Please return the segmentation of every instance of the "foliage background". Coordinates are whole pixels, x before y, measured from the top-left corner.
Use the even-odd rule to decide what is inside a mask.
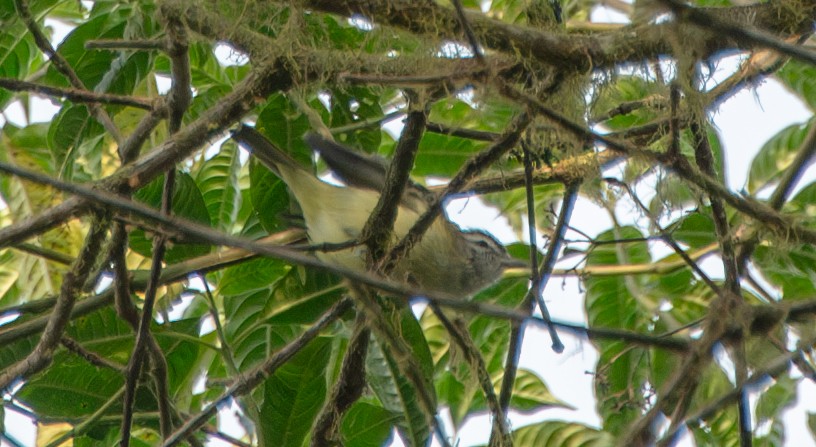
[[[503,388],[517,361],[507,352],[518,333],[493,305],[529,313],[526,275],[509,276],[467,302],[466,332],[448,329],[429,306],[417,319],[398,301],[357,295],[353,305],[343,299],[348,287],[330,268],[313,268],[289,251],[244,242],[269,235],[279,244],[297,236],[285,214],[292,208],[283,184],[220,138],[239,121],[251,121],[273,141],[307,163],[312,161],[301,135],[311,129],[326,130],[346,145],[385,156],[405,157],[412,147],[396,145],[382,123],[406,117],[418,147],[412,176],[454,178],[473,155],[511,143],[497,163],[471,162],[479,174],[465,183],[506,214],[518,235],[526,234],[528,205],[547,239],[542,251],[576,267],[544,272],[581,278],[589,329],[559,326],[589,339],[601,354],[593,373],[600,427],[549,420],[522,427],[494,426],[493,445],[588,445],[673,443],[668,431],[683,430],[698,445],[780,445],[786,434],[782,412],[796,400],[798,383],[816,378],[812,362],[814,291],[813,185],[796,185],[816,149],[812,120],[790,126],[766,142],[753,161],[743,191],[728,190],[719,136],[706,115],[735,93],[773,76],[812,109],[815,58],[807,46],[816,9],[810,2],[779,0],[753,5],[700,1],[691,9],[673,1],[602,2],[633,19],[630,27],[598,25],[588,20],[595,1],[562,2],[563,24],[550,3],[537,1],[462,2],[468,13],[456,12],[457,2],[198,2],[95,2],[2,0],[0,4],[0,104],[5,112],[21,107],[28,122],[3,124],[0,186],[3,202],[0,263],[0,388],[4,389],[3,411],[23,412],[41,423],[39,445],[112,445],[122,439],[135,445],[199,444],[220,437],[214,403],[235,400],[250,435],[235,445],[383,445],[396,433],[405,444],[445,443],[473,415],[488,412],[499,422],[507,411],[533,412],[562,405],[535,373],[523,369]],[[614,215],[637,213],[635,225],[618,224],[577,241],[563,237],[569,205],[576,194]],[[188,220],[163,222],[106,194],[84,190],[82,199],[8,173],[15,166],[67,183],[91,185],[158,209],[172,196],[172,214]],[[49,123],[34,123],[33,97],[49,97],[60,109]],[[707,77],[720,60],[739,51],[743,63],[724,80]],[[521,145],[537,160],[531,199],[525,196]],[[73,31],[50,49],[47,19],[70,25]],[[214,56],[214,48],[227,44],[250,63],[226,64]],[[717,260],[725,274],[711,278],[696,266],[704,258]],[[444,435],[434,430],[438,409],[449,411],[452,422]],[[365,382],[354,391],[353,373],[365,366]],[[95,287],[99,277],[114,278],[110,288]],[[219,232],[202,233],[189,220]],[[164,93],[156,77],[173,85]]]

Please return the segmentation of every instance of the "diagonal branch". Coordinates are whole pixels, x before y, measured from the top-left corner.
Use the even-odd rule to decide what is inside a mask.
[[[140,203],[130,201],[106,192],[50,178],[44,175],[0,162],[0,171],[8,172],[34,182],[41,183],[78,195],[121,213],[129,213],[177,230],[182,230],[189,239],[204,241],[213,245],[223,245],[237,248],[247,252],[280,259],[290,262],[329,271],[386,292],[396,298],[412,302],[420,293],[404,283],[393,282],[376,275],[324,263],[314,257],[305,255],[301,251],[285,247],[260,243],[244,238],[227,235],[189,220],[167,216]],[[488,303],[463,300],[459,297],[437,292],[433,293],[421,292],[422,299],[465,312],[542,325],[553,324],[566,330],[584,334],[591,338],[625,340],[648,346],[662,347],[666,349],[683,351],[688,349],[687,341],[673,338],[645,336],[641,334],[611,329],[587,328],[572,324],[545,321],[527,314]],[[111,297],[107,294],[102,294],[87,307],[95,309]],[[25,324],[27,334],[38,331],[41,326]],[[167,278],[179,279],[181,272],[175,272]],[[808,314],[811,308],[802,307],[800,314]],[[0,331],[0,341],[4,339]],[[286,237],[286,232],[279,237]],[[812,310],[816,313],[816,305]]]
[[[146,110],[151,110],[153,107],[153,101],[145,98],[112,94],[91,92],[83,89],[54,87],[21,80],[5,78],[0,78],[0,87],[9,91],[24,92],[30,92],[53,97],[60,99],[67,99],[73,102],[80,103],[99,103],[128,106]]]
[[[532,266],[537,269],[538,284],[533,284],[523,301],[522,312],[527,315],[533,315],[537,298],[546,285],[564,242],[564,238],[578,194],[578,185],[570,185],[565,190],[559,215],[547,253],[540,266]],[[511,329],[507,358],[505,362],[505,370],[500,393],[500,403],[504,412],[508,411],[518,368],[525,328],[522,322],[514,322]],[[548,329],[553,331],[552,326],[564,327],[551,321],[548,315],[543,315],[545,307],[541,307],[543,320],[548,322]],[[556,341],[560,342],[560,338],[553,338],[553,349],[557,348]],[[495,436],[491,432],[491,437]]]
[[[449,196],[461,191],[485,169],[514,147],[519,140],[521,133],[530,122],[530,117],[526,112],[522,112],[514,120],[501,138],[488,148],[470,158],[433,202],[429,204],[428,208],[415,223],[403,239],[391,249],[382,262],[384,272],[388,272],[396,265],[399,260],[405,257],[410,249],[416,244],[442,211],[444,200]]]
[[[74,262],[70,271],[64,275],[59,296],[56,302],[41,336],[32,352],[24,359],[5,369],[0,376],[0,390],[4,390],[19,378],[25,378],[45,368],[50,362],[54,352],[61,340],[66,326],[70,319],[72,309],[88,275],[95,264],[100,252],[100,248],[105,237],[109,226],[107,219],[95,216],[91,223],[84,245],[79,255]]]

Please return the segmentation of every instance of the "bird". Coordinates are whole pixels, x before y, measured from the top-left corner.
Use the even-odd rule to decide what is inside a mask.
[[[305,142],[325,160],[330,169],[346,186],[339,186],[325,182],[313,174],[251,126],[242,125],[231,134],[233,139],[246,149],[286,184],[301,207],[309,242],[317,246],[343,245],[358,240],[361,232],[378,200],[385,183],[386,164],[383,160],[364,155],[312,132],[304,137]],[[497,281],[506,268],[523,266],[523,262],[511,258],[503,245],[486,232],[463,230],[443,216],[439,216],[405,258],[401,259],[389,275],[391,279],[406,283],[423,291],[444,293],[456,296],[468,297]],[[427,189],[411,182],[399,204],[392,237],[392,245],[404,237],[426,209],[433,196]],[[358,271],[366,271],[367,247],[363,244],[354,244],[342,249],[317,251],[316,256],[324,262]]]

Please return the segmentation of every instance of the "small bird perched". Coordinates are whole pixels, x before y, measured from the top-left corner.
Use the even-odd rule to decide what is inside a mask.
[[[285,182],[300,205],[306,225],[308,237],[313,244],[340,244],[356,241],[379,199],[380,191],[385,184],[385,167],[381,161],[365,156],[313,133],[306,135],[305,140],[312,149],[319,153],[336,175],[347,183],[346,187],[335,186],[320,180],[253,128],[243,125],[231,136]],[[461,296],[468,296],[495,282],[506,268],[524,265],[509,256],[503,246],[490,235],[479,231],[464,231],[444,217],[438,217],[405,259],[400,260],[391,275],[392,279],[406,282],[422,290],[435,291]],[[392,244],[403,238],[425,210],[431,193],[417,185],[411,185],[399,206],[393,232]],[[365,271],[366,248],[363,244],[335,251],[318,251],[317,256],[323,261],[359,271]]]

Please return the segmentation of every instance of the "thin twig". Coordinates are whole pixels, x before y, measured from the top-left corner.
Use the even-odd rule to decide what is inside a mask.
[[[465,12],[460,0],[451,0],[459,22],[475,57],[482,63],[485,64],[484,56],[482,52],[477,38],[465,14]]]
[[[136,386],[142,370],[142,366],[146,359],[145,347],[149,336],[149,327],[153,319],[152,313],[155,300],[165,247],[164,239],[160,236],[154,241],[151,263],[151,273],[145,293],[144,303],[136,336],[136,340],[127,368],[125,393],[123,400],[123,410],[120,445],[127,447],[129,444],[135,398]]]
[[[563,243],[563,239],[577,198],[578,185],[569,185],[565,190],[559,215],[547,253],[540,266],[532,266],[538,269],[539,283],[537,288],[529,290],[523,301],[522,308],[525,314],[532,315],[537,301],[547,283]],[[502,409],[506,412],[509,406],[517,371],[525,328],[521,322],[517,322],[512,327],[508,349],[508,354],[505,364],[505,370],[501,388],[500,399]],[[553,326],[566,328],[562,325],[556,324],[545,314],[547,307],[541,307],[543,320],[549,322],[547,326],[549,330],[554,332]],[[563,351],[563,345],[557,335],[553,339],[553,349],[557,352]],[[560,351],[555,350],[560,347]]]
[[[152,109],[153,105],[153,101],[149,99],[130,96],[102,93],[98,93],[82,89],[72,88],[63,88],[39,84],[31,82],[20,80],[4,78],[0,78],[0,87],[10,91],[22,92],[23,91],[49,96],[60,99],[66,99],[78,103],[99,103],[128,106],[146,110]]]
[[[94,39],[85,42],[85,49],[128,50],[141,50],[145,51],[160,50],[164,48],[164,41],[160,39],[128,40],[115,39]]]
[[[775,377],[790,368],[790,364],[793,358],[802,353],[802,347],[791,352],[784,354],[769,362],[766,367],[753,373],[750,378],[746,380],[727,393],[715,399],[710,403],[700,408],[698,411],[687,417],[672,430],[667,433],[659,445],[664,446],[673,445],[673,442],[684,427],[689,426],[693,423],[701,423],[708,419],[726,406],[732,404],[739,399],[744,392],[750,387],[765,380],[769,377]],[[814,341],[812,338],[809,342],[800,344],[802,346],[811,346]]]
[[[512,446],[512,434],[508,425],[506,410],[502,408],[495,391],[493,382],[481,353],[471,337],[466,325],[453,323],[438,305],[431,303],[431,309],[450,335],[451,339],[462,351],[470,368],[474,371],[480,385],[489,409],[493,418],[493,429],[496,433],[496,437],[491,436],[490,446]]]
[[[30,243],[20,243],[13,246],[15,249],[34,255],[41,257],[50,261],[65,265],[70,265],[74,262],[74,258],[57,251],[49,249]]]
[[[656,228],[660,235],[660,239],[676,252],[675,253],[683,260],[683,262],[697,274],[716,295],[722,295],[721,288],[714,282],[691,256],[683,250],[671,236],[671,234],[662,227],[654,216],[653,217],[648,208],[637,196],[628,184],[613,178],[603,178],[606,182],[621,188],[625,190],[633,201],[644,213],[650,220],[650,224]]]
[[[87,88],[64,57],[54,49],[44,32],[40,28],[32,16],[26,0],[14,0],[18,15],[22,19],[32,36],[39,49],[47,56],[50,62],[56,69],[59,72],[68,79],[69,83],[75,88],[81,90],[87,90]],[[91,102],[88,107],[95,118],[117,142],[121,142],[122,138],[121,133],[105,110],[96,103]]]
[[[67,349],[85,360],[92,365],[111,369],[121,374],[125,373],[125,367],[107,359],[94,352],[87,350],[77,341],[67,336],[63,336],[60,343]]]

